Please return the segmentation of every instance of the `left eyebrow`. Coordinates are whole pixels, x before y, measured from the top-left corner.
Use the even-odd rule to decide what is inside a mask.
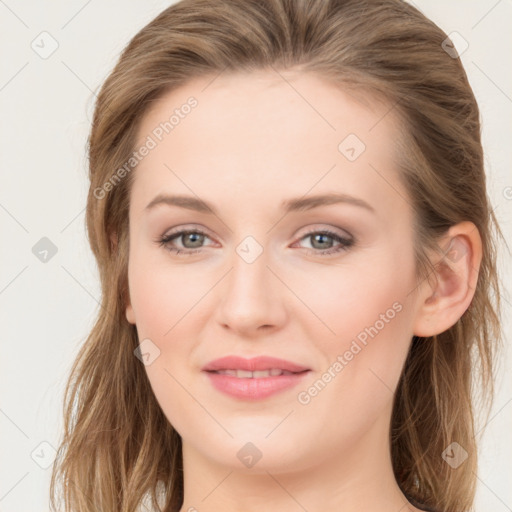
[[[359,198],[344,194],[339,194],[332,193],[286,200],[281,203],[281,207],[286,213],[298,211],[300,212],[327,205],[344,203],[349,204],[363,208],[373,213],[376,213],[374,208],[370,204]],[[218,215],[216,208],[208,202],[192,196],[158,194],[145,208],[146,211],[151,209],[158,205],[163,204],[184,208],[207,214]]]
[[[285,212],[302,211],[306,211],[320,206],[343,203],[349,204],[363,208],[373,213],[376,213],[374,208],[370,204],[359,198],[345,194],[331,193],[329,194],[316,195],[303,198],[291,199],[283,202],[281,205]]]

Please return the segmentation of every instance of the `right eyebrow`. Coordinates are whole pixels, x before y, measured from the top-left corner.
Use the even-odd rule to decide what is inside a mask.
[[[207,213],[217,215],[215,207],[209,203],[198,198],[191,196],[170,195],[158,194],[145,208],[145,210],[149,210],[158,205],[165,204],[171,206],[176,206],[197,211],[203,213]]]

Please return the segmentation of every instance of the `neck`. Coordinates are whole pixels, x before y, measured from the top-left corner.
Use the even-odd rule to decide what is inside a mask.
[[[226,512],[273,510],[288,512],[319,510],[326,512],[354,512],[363,510],[367,512],[406,512],[419,510],[409,503],[399,488],[394,476],[391,461],[388,432],[389,420],[384,414],[373,427],[348,448],[338,452],[334,450],[329,457],[298,471],[288,467],[264,467],[263,458],[251,469],[222,465],[198,452],[187,443],[183,441],[184,485],[184,502],[179,512],[215,512],[219,510]]]

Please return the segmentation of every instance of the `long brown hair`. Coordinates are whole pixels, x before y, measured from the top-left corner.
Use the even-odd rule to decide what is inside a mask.
[[[429,249],[440,251],[437,241],[452,225],[467,220],[475,224],[481,236],[483,255],[473,300],[458,322],[445,332],[427,339],[414,336],[395,396],[390,433],[393,467],[397,481],[406,496],[421,506],[449,512],[471,511],[475,493],[477,460],[476,411],[492,404],[495,358],[502,339],[500,320],[500,289],[496,259],[498,235],[503,238],[487,194],[478,106],[460,60],[444,50],[445,33],[413,6],[398,0],[183,0],[167,8],[131,40],[98,94],[89,142],[89,190],[86,219],[89,242],[97,260],[102,289],[101,307],[94,327],[74,362],[65,391],[64,415],[65,429],[53,471],[50,490],[52,510],[56,510],[57,484],[61,483],[66,511],[82,512],[95,510],[133,512],[145,502],[155,510],[178,511],[183,501],[181,440],[160,409],[148,381],[142,362],[133,354],[139,343],[136,330],[126,319],[129,193],[134,172],[116,173],[133,155],[140,119],[155,100],[193,78],[226,72],[292,68],[314,73],[356,93],[376,95],[385,99],[402,121],[398,167],[413,206],[418,283],[436,270],[426,255]],[[455,441],[468,453],[468,459],[455,470],[442,459],[442,452]]]

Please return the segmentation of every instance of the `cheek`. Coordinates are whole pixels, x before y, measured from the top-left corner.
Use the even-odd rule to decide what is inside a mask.
[[[165,335],[200,299],[207,284],[203,279],[192,280],[189,275],[178,268],[167,263],[164,257],[150,259],[144,257],[143,250],[130,255],[129,274],[130,300],[135,313],[138,332],[140,338],[147,337],[157,340],[163,340]]]
[[[412,338],[412,315],[414,310],[409,295],[414,286],[412,255],[405,255],[401,258],[389,256],[383,257],[382,253],[372,261],[380,261],[380,265],[365,265],[332,269],[325,279],[312,280],[301,289],[304,296],[310,298],[307,302],[311,309],[322,322],[320,326],[316,321],[310,324],[309,339],[318,340],[318,348],[325,354],[326,369],[338,361],[343,367],[337,366],[338,372],[331,370],[338,376],[332,380],[338,383],[340,393],[346,390],[346,382],[350,381],[352,392],[367,394],[369,399],[377,384],[394,390]]]
[[[135,315],[139,342],[145,343],[151,358],[149,364],[145,364],[145,370],[154,394],[163,412],[171,424],[181,434],[202,412],[194,409],[190,396],[185,390],[191,389],[190,374],[187,364],[194,343],[189,341],[194,324],[193,319],[199,308],[192,309],[205,292],[202,288],[206,283],[194,287],[189,276],[164,262],[146,259],[142,251],[136,251],[130,255],[129,271],[130,299]]]
[[[318,294],[315,303],[323,313],[322,319],[336,334],[332,334],[323,327],[324,335],[310,338],[317,341],[317,347],[325,355],[325,366],[319,370],[309,382],[305,382],[298,391],[299,417],[303,423],[322,430],[328,442],[332,443],[334,439],[342,439],[349,445],[370,428],[391,404],[410,342],[410,317],[412,309],[407,299],[407,291],[400,288],[390,277],[371,287],[363,286],[348,288],[342,292]],[[313,426],[324,422],[329,418],[327,426]],[[352,284],[348,277],[345,283]]]
[[[414,286],[412,273],[408,271],[408,265],[397,266],[391,261],[383,261],[382,255],[373,259],[382,262],[379,266],[361,264],[328,268],[309,277],[307,281],[297,276],[295,280],[297,295],[302,297],[316,317],[324,323],[322,330],[325,338],[332,337],[340,341],[354,338],[366,328],[376,324],[379,331],[390,331],[390,324],[399,324],[397,310],[406,307],[407,297]],[[313,338],[318,337],[318,330]],[[299,285],[302,279],[302,286]]]

